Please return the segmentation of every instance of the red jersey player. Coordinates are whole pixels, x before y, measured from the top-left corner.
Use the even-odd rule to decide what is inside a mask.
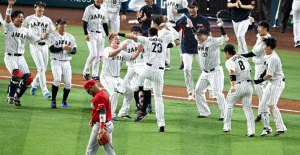
[[[111,122],[112,116],[111,111],[111,107],[110,103],[109,98],[104,90],[100,89],[94,80],[90,80],[85,82],[83,86],[84,88],[87,92],[89,94],[93,97],[91,105],[91,120],[89,123],[92,128],[92,129],[87,147],[86,152],[86,154],[96,154],[97,150],[98,150],[99,146],[97,139],[97,135],[99,134],[105,130],[109,135],[110,139],[112,139],[112,134],[114,127],[113,123]],[[116,155],[112,146],[112,142],[111,140],[108,144],[104,145],[103,146],[105,153],[107,154]]]

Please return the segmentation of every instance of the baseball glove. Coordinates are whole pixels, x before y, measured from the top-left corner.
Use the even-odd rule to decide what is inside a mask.
[[[100,130],[98,134],[97,139],[99,145],[105,145],[110,142],[110,138],[106,130]]]

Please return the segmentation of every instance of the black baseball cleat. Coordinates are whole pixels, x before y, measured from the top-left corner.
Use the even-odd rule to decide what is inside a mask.
[[[182,60],[180,67],[178,68],[181,70],[185,69],[184,68],[184,64]]]
[[[83,79],[87,81],[90,79],[90,74],[83,74]]]
[[[254,137],[256,135],[254,134],[246,134],[247,137]]]
[[[159,132],[165,132],[165,128],[166,127],[163,126],[159,127]]]
[[[264,127],[262,132],[261,135],[262,136],[268,136],[272,131],[272,129],[267,127]]]
[[[274,136],[277,136],[275,137],[282,135],[280,134],[284,134],[286,132],[284,131],[279,131],[275,132]]]
[[[257,115],[257,116],[255,120],[255,122],[257,122],[261,121],[261,114]]]
[[[222,121],[224,120],[224,118],[220,118],[217,120]]]
[[[134,121],[135,122],[139,122],[143,120],[143,119],[147,117],[148,113],[145,113],[141,112]]]
[[[149,104],[148,107],[148,113],[153,114],[154,114],[152,106],[152,104]]]
[[[295,48],[299,48],[300,46],[300,41],[297,41],[294,46]]]
[[[12,97],[8,97],[7,100],[8,103],[10,104],[14,104],[14,98]]]
[[[198,114],[197,118],[207,118],[207,116],[199,115]]]
[[[100,80],[99,76],[95,76],[97,77],[92,77],[92,79],[99,82]]]
[[[14,102],[15,106],[21,106],[20,99],[18,98],[14,98]]]

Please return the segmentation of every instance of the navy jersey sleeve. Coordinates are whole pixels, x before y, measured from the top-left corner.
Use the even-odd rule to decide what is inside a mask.
[[[183,28],[187,23],[187,21],[186,16],[183,16],[183,17],[176,21],[174,29],[177,31],[180,31],[182,28],[183,30]]]

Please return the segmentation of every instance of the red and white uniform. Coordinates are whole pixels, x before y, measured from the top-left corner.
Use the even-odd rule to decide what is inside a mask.
[[[104,90],[99,90],[94,97],[91,104],[91,118],[93,125],[86,151],[86,155],[96,155],[99,145],[97,141],[97,137],[100,125],[99,112],[101,110],[105,110],[106,112],[106,117],[105,128],[108,133],[111,140],[109,143],[103,146],[105,153],[111,155],[115,155],[114,148],[113,150],[112,143],[112,135],[114,127],[114,126],[111,120],[112,118],[110,101]]]

